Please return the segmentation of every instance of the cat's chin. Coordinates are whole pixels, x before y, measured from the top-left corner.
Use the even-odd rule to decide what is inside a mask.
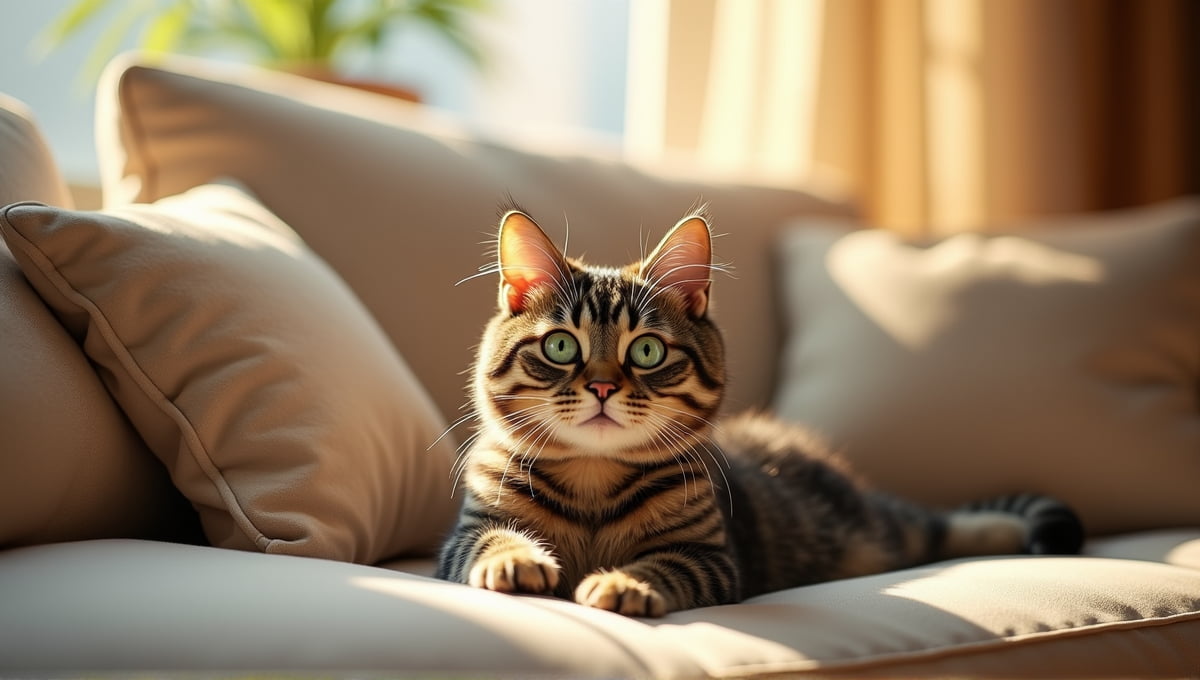
[[[608,418],[590,420],[578,425],[564,427],[557,433],[557,437],[567,449],[603,455],[616,455],[634,448],[640,448],[645,440],[644,434],[623,426]]]
[[[551,437],[517,433],[498,428],[492,429],[492,437],[506,450],[528,450],[535,453],[537,458],[544,460],[560,460],[583,456],[609,458],[624,461],[636,460],[644,462],[648,456],[653,458],[662,447],[655,445],[654,433],[647,432],[643,427],[626,424],[606,413],[597,413],[575,422],[560,421],[551,428],[544,425],[535,428],[535,432],[548,430],[554,433]]]
[[[572,424],[564,424],[555,431],[555,442],[546,445],[538,455],[544,459],[560,459],[577,457],[581,455],[627,460],[632,455],[636,458],[642,458],[648,444],[646,434],[641,428],[624,425],[606,415],[597,415],[580,423]]]

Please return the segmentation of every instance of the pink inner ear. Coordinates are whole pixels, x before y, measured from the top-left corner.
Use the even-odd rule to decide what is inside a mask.
[[[505,300],[511,312],[516,313],[524,310],[526,297],[536,287],[546,284],[555,284],[566,276],[566,265],[556,247],[532,219],[520,212],[512,211],[505,215],[500,225],[499,258]]]
[[[689,311],[695,316],[701,316],[706,312],[710,285],[711,255],[711,241],[707,224],[701,217],[691,217],[678,224],[669,232],[651,255],[642,264],[642,277],[657,287],[672,288],[683,294],[689,303]]]

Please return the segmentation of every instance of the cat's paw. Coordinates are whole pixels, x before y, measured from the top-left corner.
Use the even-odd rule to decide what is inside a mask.
[[[616,612],[627,616],[650,617],[661,617],[667,613],[666,599],[649,584],[619,571],[608,571],[591,574],[582,581],[575,591],[575,600],[580,604]]]
[[[554,556],[535,546],[513,545],[480,557],[469,572],[468,581],[469,585],[499,592],[540,594],[552,592],[559,582],[560,567]]]

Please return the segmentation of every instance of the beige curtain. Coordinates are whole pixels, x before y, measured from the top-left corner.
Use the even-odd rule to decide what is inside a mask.
[[[703,165],[795,184],[815,183],[842,188],[858,201],[870,222],[918,236],[992,227],[1029,216],[1122,207],[1200,191],[1200,2],[1189,0],[639,0],[633,4],[627,130],[629,153],[640,156],[681,155]]]

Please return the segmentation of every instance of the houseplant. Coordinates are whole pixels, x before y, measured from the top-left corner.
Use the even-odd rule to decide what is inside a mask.
[[[84,71],[92,79],[130,35],[136,34],[139,47],[149,52],[236,53],[262,65],[412,98],[399,88],[349,79],[339,71],[339,58],[351,50],[362,49],[378,54],[397,27],[405,23],[424,24],[477,67],[483,63],[482,52],[468,25],[468,16],[488,8],[491,0],[77,0],[48,27],[42,38],[50,48],[72,37],[105,15],[111,20],[94,47]]]

